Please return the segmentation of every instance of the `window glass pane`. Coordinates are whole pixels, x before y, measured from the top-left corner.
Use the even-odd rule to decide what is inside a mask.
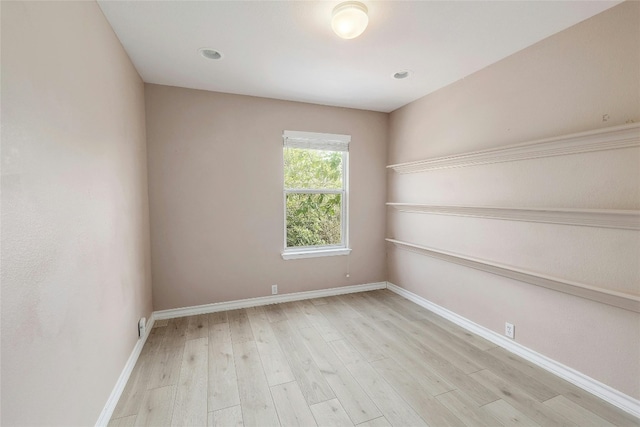
[[[290,189],[342,189],[342,152],[321,150],[292,148],[284,148],[284,164],[285,188]]]
[[[341,245],[341,194],[320,194],[294,193],[286,195],[287,217],[287,247],[331,245]]]

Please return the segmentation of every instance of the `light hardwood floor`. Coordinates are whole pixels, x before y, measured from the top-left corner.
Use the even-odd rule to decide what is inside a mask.
[[[156,322],[113,415],[110,426],[237,426],[424,426],[639,426],[640,422],[628,414],[479,337],[468,332],[387,290],[382,290],[202,315]]]

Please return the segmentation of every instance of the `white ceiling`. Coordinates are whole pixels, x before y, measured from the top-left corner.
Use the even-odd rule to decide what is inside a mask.
[[[551,35],[616,5],[620,1],[401,1],[364,1],[369,10],[370,23],[363,35],[353,40],[339,39],[330,28],[331,9],[340,1],[129,1],[99,0],[99,4],[144,81],[150,83],[388,112],[473,73]],[[201,57],[197,50],[203,47],[215,48],[223,53],[223,59],[214,61]],[[394,80],[391,75],[406,68],[414,72],[410,79]]]

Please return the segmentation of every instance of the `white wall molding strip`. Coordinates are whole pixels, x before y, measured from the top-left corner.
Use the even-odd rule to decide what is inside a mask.
[[[112,415],[128,381],[138,359],[145,343],[155,323],[155,318],[153,313],[152,313],[146,325],[144,336],[138,339],[109,397],[96,423],[96,427],[105,427],[108,425]]]
[[[640,210],[572,209],[532,208],[517,208],[450,205],[415,204],[407,203],[386,203],[386,205],[402,212],[433,214],[484,218],[506,220],[547,223],[567,225],[622,229],[640,230]]]
[[[386,167],[400,173],[413,173],[441,169],[507,162],[574,154],[634,147],[640,147],[640,122],[624,125],[573,134],[484,150],[391,165]]]
[[[386,282],[378,282],[367,284],[355,285],[333,288],[302,292],[284,294],[253,298],[188,307],[158,311],[154,311],[154,315],[156,320],[210,313],[250,307],[316,298],[368,291],[386,288]]]
[[[401,249],[479,270],[527,283],[599,302],[635,312],[640,313],[640,296],[636,295],[602,288],[552,277],[535,273],[509,266],[499,264],[488,261],[434,249],[397,240],[387,238],[386,240]]]
[[[387,288],[397,294],[452,322],[465,329],[488,340],[501,347],[568,381],[573,384],[631,414],[640,418],[640,401],[565,365],[547,357],[472,321],[405,289],[391,283],[387,283]]]

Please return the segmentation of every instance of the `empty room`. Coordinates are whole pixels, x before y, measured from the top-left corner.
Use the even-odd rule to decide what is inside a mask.
[[[0,1],[1,236],[0,425],[5,426],[435,426],[640,426],[640,1],[116,1],[4,1]]]

